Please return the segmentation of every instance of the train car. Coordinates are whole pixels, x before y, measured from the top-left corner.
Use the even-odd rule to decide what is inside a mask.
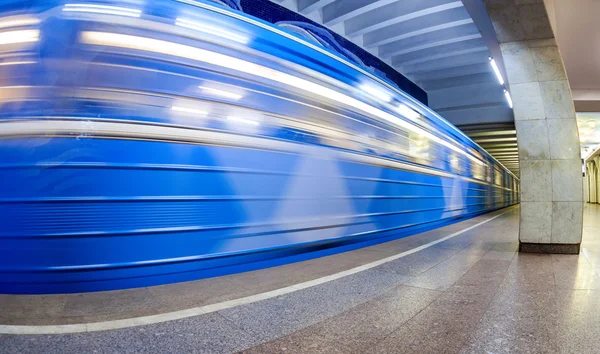
[[[0,293],[66,293],[131,288],[210,277],[283,264],[372,245],[444,225],[518,203],[518,179],[470,139],[429,108],[345,56],[284,26],[273,25],[210,1],[52,1],[10,2],[0,3],[0,174]]]

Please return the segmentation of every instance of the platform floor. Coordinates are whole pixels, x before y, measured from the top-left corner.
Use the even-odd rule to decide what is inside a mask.
[[[42,334],[0,334],[0,353],[225,353],[241,351],[249,353],[597,353],[600,343],[600,205],[586,205],[581,255],[517,254],[519,206],[506,209],[418,235],[350,252],[284,266],[240,274],[179,284],[112,292],[43,296],[18,296],[0,295],[0,333],[46,333]]]

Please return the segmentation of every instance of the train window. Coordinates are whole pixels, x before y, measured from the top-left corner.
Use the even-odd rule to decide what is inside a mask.
[[[495,169],[494,178],[495,176],[494,183],[495,185],[502,186],[503,182],[503,178],[502,171]]]
[[[453,155],[450,155],[449,157],[449,161],[450,167],[452,172],[459,173],[461,172],[461,167],[460,160],[457,156]]]
[[[485,179],[485,175],[486,167],[488,167],[483,164],[475,163],[471,163],[471,169],[472,177],[476,179],[483,180]]]
[[[489,164],[486,164],[485,167],[485,181],[489,183],[491,183],[492,179],[491,172],[491,168]]]

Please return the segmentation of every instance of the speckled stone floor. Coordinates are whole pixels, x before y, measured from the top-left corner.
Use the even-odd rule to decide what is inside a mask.
[[[597,353],[600,343],[600,205],[586,205],[581,255],[518,254],[518,207],[487,223],[446,241],[374,268],[315,286],[276,297],[207,314],[161,323],[107,331],[53,335],[0,335],[0,353],[226,353],[242,351],[252,353]],[[212,303],[280,288],[335,273],[396,254],[443,237],[489,218],[490,214],[412,237],[330,257],[270,269],[195,282],[114,293],[113,300],[105,293],[98,293],[93,297],[72,298],[36,297],[25,302],[15,297],[1,297],[1,323],[46,324],[54,322],[67,323],[124,318]]]

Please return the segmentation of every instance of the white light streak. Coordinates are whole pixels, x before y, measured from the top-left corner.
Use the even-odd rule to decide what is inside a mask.
[[[397,108],[396,106],[396,111],[403,116],[409,119],[414,120],[418,119],[420,116],[420,114],[404,104],[400,104]]]
[[[229,116],[226,118],[230,121],[232,121],[250,125],[258,126],[260,123],[256,121],[239,117],[235,116]]]
[[[228,39],[241,43],[246,44],[249,42],[249,38],[241,34],[230,31],[223,28],[182,18],[177,18],[175,24],[178,26],[187,28],[206,33],[220,37]]]
[[[89,4],[66,4],[62,11],[69,12],[80,12],[97,13],[104,14],[117,15],[131,17],[136,17],[136,18],[141,16],[141,10],[121,7],[103,5]]]
[[[209,113],[208,112],[197,109],[184,107],[180,106],[173,106],[171,109],[174,111],[193,114],[204,116],[205,116]]]
[[[39,24],[39,19],[31,17],[22,17],[12,16],[6,18],[0,19],[0,28],[6,28],[32,25]]]
[[[128,49],[147,51],[167,55],[176,56],[187,59],[199,61],[241,72],[284,84],[310,93],[319,95],[325,98],[354,108],[407,130],[423,136],[430,140],[447,147],[479,164],[484,164],[482,161],[467,153],[462,148],[442,139],[431,133],[400,118],[352,97],[314,82],[304,79],[254,63],[219,53],[199,48],[151,38],[106,32],[84,31],[81,35],[81,42],[88,44],[118,47]]]
[[[0,66],[21,65],[30,64],[34,64],[38,62],[34,61],[14,61],[12,62],[0,62]]]
[[[371,95],[380,99],[384,101],[389,102],[392,100],[392,97],[388,94],[382,90],[376,87],[374,87],[368,84],[360,85],[359,89],[366,92]]]
[[[209,94],[231,99],[236,101],[242,98],[244,96],[243,95],[230,92],[209,87],[203,86],[199,86],[199,88]]]
[[[0,45],[12,44],[32,42],[35,42],[39,40],[39,30],[17,30],[15,31],[4,32],[0,33]]]

